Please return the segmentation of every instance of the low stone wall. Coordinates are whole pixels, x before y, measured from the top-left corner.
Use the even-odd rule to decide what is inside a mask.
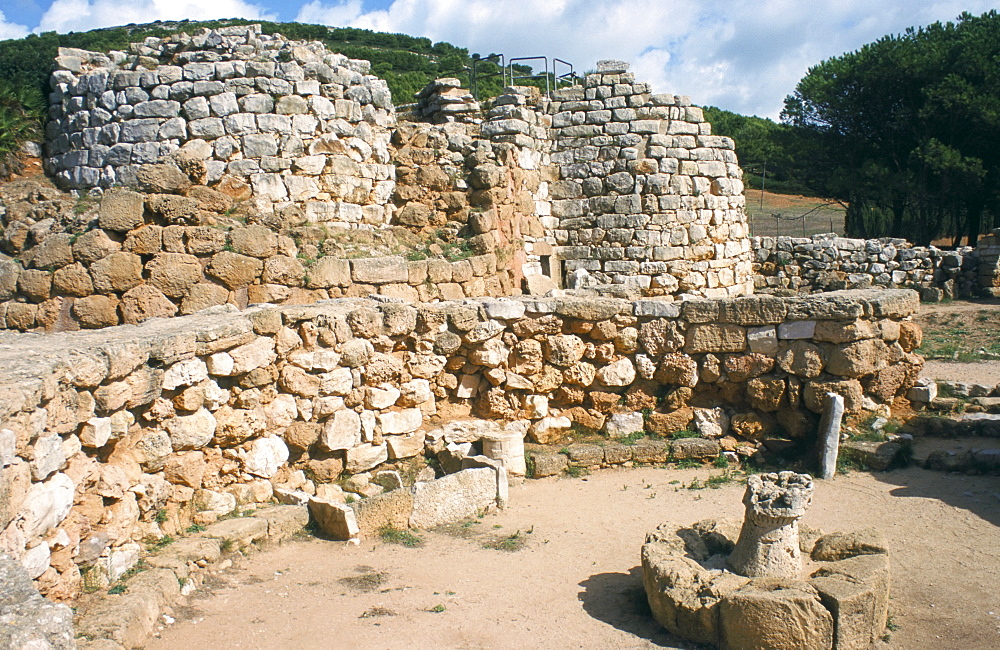
[[[851,413],[890,401],[914,384],[923,360],[913,353],[920,331],[907,319],[919,306],[913,291],[857,291],[792,298],[760,296],[718,301],[630,301],[584,297],[491,299],[411,305],[348,298],[297,307],[217,308],[185,317],[62,335],[4,334],[0,344],[0,549],[23,561],[48,597],[71,598],[81,587],[80,565],[97,566],[88,577],[119,574],[139,557],[136,543],[211,522],[243,503],[262,503],[297,492],[344,498],[337,481],[429,453],[475,455],[480,436],[453,439],[432,430],[442,407],[449,422],[465,414],[518,423],[507,428],[537,442],[553,442],[573,426],[620,437],[642,429],[661,436],[689,428],[716,440],[720,448],[743,456],[796,446],[809,449],[826,392],[842,393]],[[347,486],[366,495],[367,478]]]
[[[823,234],[810,237],[753,237],[752,244],[754,253],[755,293],[806,293],[875,287],[890,288],[911,288],[919,291],[924,301],[935,302],[943,298],[970,297],[992,294],[1000,280],[997,270],[1000,248],[996,233],[981,237],[977,247],[961,247],[954,250],[943,250],[934,246],[925,247],[915,246],[903,239],[893,238],[862,240]]]

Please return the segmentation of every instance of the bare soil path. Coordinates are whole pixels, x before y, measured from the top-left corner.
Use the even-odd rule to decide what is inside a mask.
[[[507,510],[445,530],[419,533],[424,545],[414,549],[370,539],[357,546],[319,540],[298,541],[238,561],[237,568],[218,575],[172,614],[177,620],[146,646],[152,649],[199,647],[226,648],[694,648],[669,636],[651,620],[641,584],[638,554],[646,533],[667,520],[688,524],[705,518],[740,517],[743,486],[738,480],[715,489],[686,489],[695,478],[702,483],[720,470],[639,468],[601,471],[583,479],[544,479],[513,487]],[[818,483],[814,503],[802,521],[827,532],[877,526],[890,539],[893,584],[891,648],[1000,648],[1000,478],[956,476],[910,468],[886,473],[855,473]],[[484,547],[484,542],[500,540],[521,549],[509,552]]]

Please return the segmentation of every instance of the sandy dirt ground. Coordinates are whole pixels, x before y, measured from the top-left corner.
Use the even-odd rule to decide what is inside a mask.
[[[148,649],[201,648],[693,648],[663,632],[651,619],[641,584],[639,553],[646,533],[665,521],[688,523],[711,517],[740,517],[743,485],[736,480],[717,489],[690,490],[684,487],[720,470],[639,468],[601,471],[584,478],[543,479],[512,487],[508,509],[444,531],[420,532],[424,545],[415,549],[368,539],[357,546],[313,539],[298,541],[239,560],[234,568],[214,576],[171,615],[177,620],[163,627]],[[948,475],[912,467],[887,473],[853,473],[818,484],[813,504],[802,521],[827,532],[875,526],[890,540],[892,565],[891,638],[883,648],[1000,648],[1000,478]],[[484,542],[516,535],[526,545],[513,553],[484,547]]]

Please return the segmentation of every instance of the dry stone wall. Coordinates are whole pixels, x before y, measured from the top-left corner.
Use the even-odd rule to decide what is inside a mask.
[[[468,414],[508,422],[505,432],[537,442],[552,442],[572,427],[587,427],[616,439],[644,429],[659,437],[690,427],[705,437],[677,447],[674,453],[711,458],[724,451],[746,456],[814,445],[815,420],[828,390],[844,395],[848,411],[881,407],[912,386],[923,361],[911,352],[920,338],[908,318],[919,304],[913,291],[869,291],[790,298],[767,297],[684,301],[559,298],[484,299],[409,305],[348,298],[305,306],[265,307],[239,312],[225,306],[186,317],[57,336],[5,333],[0,344],[0,549],[24,563],[45,595],[62,600],[76,595],[83,580],[113,580],[138,560],[141,542],[209,523],[244,504],[304,500],[310,495],[344,501],[343,487],[369,497],[380,491],[371,474],[426,454],[436,455],[446,468],[480,452],[507,458],[495,424],[440,425]],[[634,461],[663,461],[672,448],[655,440],[626,455]],[[608,461],[601,447],[575,449],[571,463],[623,462],[623,453]]]
[[[924,301],[935,302],[946,298],[1000,295],[1000,240],[996,231],[980,238],[976,247],[960,247],[953,250],[915,246],[903,239],[893,238],[863,240],[840,237],[833,234],[814,235],[808,238],[782,237],[753,237],[752,244],[754,253],[755,293],[806,293],[874,287],[916,289]]]
[[[328,52],[321,43],[298,42],[262,34],[257,25],[210,30],[193,37],[182,34],[162,39],[153,37],[132,45],[130,51],[105,54],[61,48],[51,80],[46,169],[63,187],[84,189],[141,184],[140,166],[156,162],[183,147],[201,162],[202,181],[236,198],[253,198],[261,212],[298,210],[310,222],[369,228],[387,224],[392,214],[385,209],[395,185],[388,145],[395,114],[386,82],[369,74],[370,64]]]
[[[684,96],[651,93],[648,84],[637,82],[624,61],[601,61],[596,74],[588,75],[584,86],[557,90],[545,111],[551,116],[552,162],[559,167],[559,180],[551,185],[552,215],[560,220],[554,232],[568,272],[585,270],[600,283],[626,284],[640,288],[645,295],[687,295],[721,298],[752,294],[751,252],[744,206],[742,176],[731,139],[713,135],[701,111]]]

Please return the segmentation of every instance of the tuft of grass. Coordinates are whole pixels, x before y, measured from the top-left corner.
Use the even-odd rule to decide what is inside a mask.
[[[124,594],[127,590],[126,585],[122,583],[118,583],[110,588],[108,591],[109,594]]]
[[[166,509],[160,509],[155,513],[154,519],[157,524],[162,524],[166,522],[168,518],[168,514]]]
[[[639,431],[635,431],[619,439],[619,443],[626,445],[634,445],[640,440],[649,436],[645,431]]]
[[[386,525],[379,529],[379,535],[384,543],[398,544],[410,548],[414,548],[422,546],[423,542],[422,538],[407,530],[402,530],[390,525]]]
[[[699,479],[695,478],[685,487],[689,490],[700,490],[705,489],[709,485],[702,483]]]
[[[731,472],[726,471],[721,474],[709,476],[706,482],[707,486],[713,489],[717,489],[729,483],[733,482],[735,478]]]
[[[721,469],[725,469],[729,468],[730,464],[729,458],[724,455],[720,453],[718,457],[713,461],[713,465],[717,468]]]
[[[584,467],[571,465],[567,467],[565,471],[566,475],[572,478],[580,478],[589,475],[589,470]]]
[[[175,538],[170,535],[165,535],[149,545],[149,550],[154,552],[161,550],[167,546],[175,542]]]
[[[206,530],[206,527],[200,524],[193,524],[184,530],[186,533],[191,534],[203,532]]]
[[[682,469],[689,469],[703,466],[701,462],[695,459],[691,458],[687,458],[676,461],[677,468]]]
[[[670,436],[673,439],[694,438],[698,438],[702,437],[700,433],[688,429],[684,429],[672,433]]]
[[[438,604],[426,611],[428,611],[434,613],[442,613],[446,611],[446,607],[442,604]]]
[[[516,552],[523,549],[527,543],[527,539],[521,535],[521,531],[519,530],[513,534],[506,537],[489,541],[483,543],[483,548],[507,552]]]
[[[397,614],[393,611],[381,606],[373,606],[361,614],[358,618],[368,618],[392,616]]]

